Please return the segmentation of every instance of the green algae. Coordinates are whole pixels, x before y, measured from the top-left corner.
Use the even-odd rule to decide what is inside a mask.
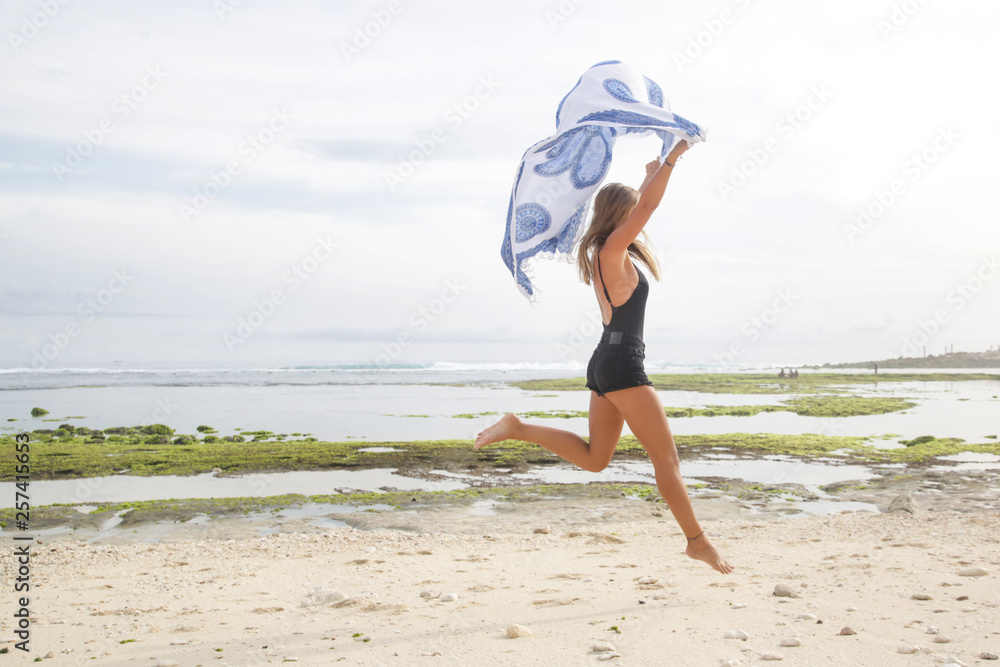
[[[482,487],[443,491],[412,491],[360,492],[310,495],[286,494],[280,496],[109,502],[99,504],[92,512],[84,514],[74,509],[78,504],[61,503],[32,508],[32,525],[36,530],[58,525],[68,525],[97,527],[120,512],[123,525],[134,525],[151,521],[186,521],[199,515],[212,517],[270,512],[275,513],[285,508],[314,504],[344,505],[358,511],[378,511],[379,507],[401,508],[453,504],[470,504],[482,500],[502,500],[519,503],[562,497],[616,498],[627,497],[659,503],[660,497],[655,485],[641,482],[621,483],[596,482],[588,484],[547,484],[507,487]],[[0,511],[0,527],[14,520],[15,509],[3,507]]]
[[[665,413],[670,418],[733,416],[753,416],[761,413],[785,411],[792,412],[802,416],[821,417],[844,417],[872,415],[900,411],[915,407],[915,403],[900,398],[882,397],[867,397],[836,395],[821,395],[787,399],[779,405],[745,405],[727,406],[709,405],[702,408],[684,407],[665,407]],[[588,418],[588,411],[551,409],[546,411],[533,411],[517,413],[523,418]],[[472,418],[499,414],[494,412],[456,414],[453,418]]]
[[[532,443],[509,439],[475,451],[468,440],[388,441],[377,442],[361,441],[324,442],[311,437],[305,439],[236,441],[224,439],[201,440],[176,433],[173,443],[163,436],[147,436],[142,428],[112,428],[105,431],[117,431],[103,440],[92,438],[90,429],[60,429],[64,435],[43,429],[30,433],[32,480],[79,478],[127,473],[141,476],[203,474],[218,468],[225,474],[341,469],[395,468],[417,474],[436,469],[484,474],[503,467],[522,472],[530,468],[561,463],[561,458]],[[838,461],[914,463],[967,451],[1000,454],[1000,442],[992,441],[971,445],[958,438],[917,438],[896,449],[880,449],[871,444],[873,437],[808,434],[730,433],[674,436],[681,459],[690,459],[727,451],[742,456],[781,454],[811,459],[837,457]],[[633,436],[621,437],[615,457],[626,460],[646,459],[645,449]],[[15,460],[9,457],[0,461],[0,482],[13,480]],[[14,447],[14,436],[0,434],[0,444]],[[388,448],[392,451],[361,451],[372,447]]]
[[[780,378],[775,374],[652,374],[647,375],[657,391],[689,391],[707,393],[748,394],[802,393],[842,393],[849,387],[859,385],[870,386],[882,383],[915,382],[956,382],[976,380],[989,380],[1000,381],[1000,375],[981,373],[958,374],[954,373],[891,373],[885,374],[803,373],[797,378]],[[565,391],[578,391],[586,390],[584,378],[545,379],[514,382],[509,384],[525,390],[544,391],[548,390]]]

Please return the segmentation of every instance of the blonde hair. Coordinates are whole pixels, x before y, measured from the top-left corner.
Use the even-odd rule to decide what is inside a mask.
[[[639,193],[635,189],[620,183],[612,183],[603,187],[595,197],[593,219],[587,231],[581,239],[578,250],[577,263],[581,279],[585,284],[590,285],[595,271],[594,264],[597,254],[609,236],[627,217],[639,201]],[[627,250],[629,255],[644,263],[657,281],[661,278],[658,262],[650,249],[644,241],[649,241],[644,230],[641,234],[642,240],[637,239],[630,244]]]

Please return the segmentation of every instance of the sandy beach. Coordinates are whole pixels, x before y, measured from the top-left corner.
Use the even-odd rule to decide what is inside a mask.
[[[312,665],[577,665],[604,662],[623,665],[752,665],[775,659],[791,665],[893,665],[982,664],[1000,652],[999,513],[920,512],[916,515],[863,512],[773,520],[722,518],[704,522],[716,546],[738,570],[726,577],[683,555],[684,538],[666,509],[635,501],[625,511],[572,507],[549,501],[495,517],[441,516],[442,531],[419,533],[388,529],[325,528],[286,524],[282,532],[260,536],[237,517],[213,526],[165,529],[158,542],[87,543],[69,538],[34,545],[31,655],[55,664],[250,665],[289,662]],[[15,654],[10,615],[4,615],[2,644]],[[522,625],[531,635],[508,637],[510,624]],[[5,579],[12,574],[9,557],[3,564]],[[702,504],[701,515],[721,516]]]

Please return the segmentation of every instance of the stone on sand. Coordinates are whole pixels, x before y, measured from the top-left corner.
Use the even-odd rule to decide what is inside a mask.
[[[987,652],[981,652],[978,657],[982,660],[997,660],[998,656],[995,654]]]
[[[983,568],[981,567],[965,568],[957,573],[959,576],[974,577],[985,576],[989,573]]]
[[[776,653],[772,653],[768,652],[770,653],[765,653],[761,656],[761,660],[768,661],[778,661],[783,660],[783,655]]]
[[[441,602],[453,602],[458,600],[458,593],[445,593],[439,598]]]
[[[737,639],[745,641],[750,637],[745,631],[739,630],[731,630],[725,632],[724,637],[726,639]]]
[[[522,625],[514,623],[510,623],[506,629],[506,636],[509,638],[516,638],[532,636],[532,631],[528,628]]]
[[[791,586],[787,584],[781,583],[775,586],[773,593],[774,596],[781,597],[800,597],[799,593]]]
[[[911,595],[911,599],[923,601],[932,600],[933,598],[929,594],[919,593]]]
[[[913,498],[910,492],[906,491],[898,495],[891,502],[886,513],[908,513],[915,516],[919,510],[916,502]]]
[[[901,654],[906,654],[906,655],[918,653],[920,650],[919,646],[909,645],[898,648],[897,652]]]
[[[538,534],[550,534],[550,526],[541,526],[533,528],[533,533]]]
[[[780,642],[780,646],[785,647],[796,647],[801,646],[801,640],[796,637],[789,637],[784,639]]]
[[[594,653],[602,653],[615,652],[616,650],[615,646],[609,642],[598,642],[594,644],[593,643],[591,651]]]
[[[849,626],[844,626],[837,635],[842,636],[846,636],[858,634]]]

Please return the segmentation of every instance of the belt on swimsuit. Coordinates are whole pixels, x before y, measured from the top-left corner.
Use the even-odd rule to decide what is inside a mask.
[[[615,331],[604,331],[601,336],[600,343],[613,345],[618,344],[644,345],[643,341],[641,337],[634,333]]]

